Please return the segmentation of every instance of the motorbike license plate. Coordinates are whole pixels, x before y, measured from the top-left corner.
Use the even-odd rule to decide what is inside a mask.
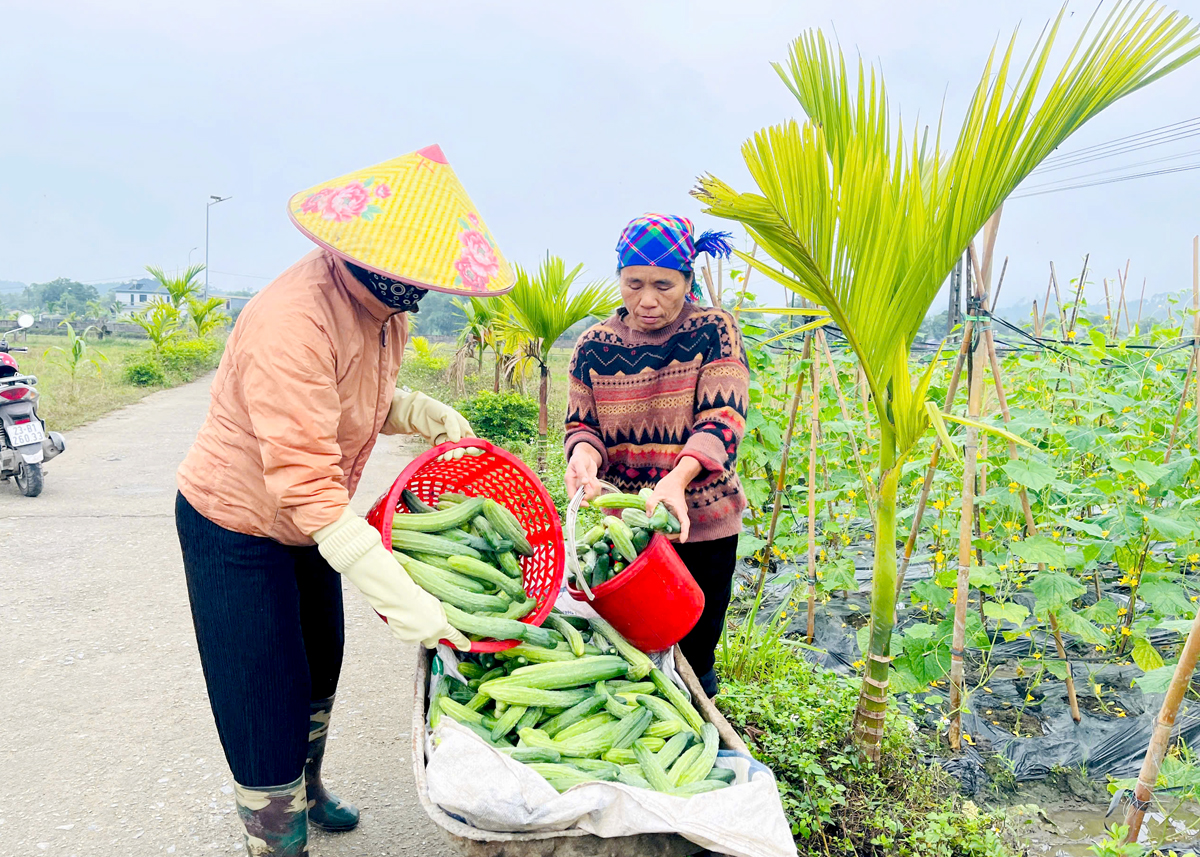
[[[41,442],[45,436],[39,421],[31,421],[25,423],[6,425],[6,429],[11,446],[18,447]]]

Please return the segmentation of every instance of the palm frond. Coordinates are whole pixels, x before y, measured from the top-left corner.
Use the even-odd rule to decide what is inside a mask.
[[[742,194],[713,176],[702,177],[694,193],[713,215],[739,221],[779,268],[739,253],[742,259],[773,280],[828,309],[859,358],[882,419],[897,427],[900,445],[928,427],[924,389],[913,390],[906,358],[928,309],[956,261],[987,220],[1039,163],[1099,111],[1200,55],[1196,26],[1187,18],[1154,3],[1127,1],[1118,3],[1100,23],[1090,19],[1058,75],[1047,83],[1047,67],[1066,6],[1042,33],[1019,73],[1013,71],[1016,35],[988,59],[953,146],[943,154],[940,122],[934,143],[913,129],[910,137],[898,120],[892,129],[883,75],[859,62],[857,84],[852,84],[840,49],[814,29],[795,41],[787,64],[775,67],[809,118],[803,125],[793,121],[762,130],[743,146],[743,156],[759,192]]]

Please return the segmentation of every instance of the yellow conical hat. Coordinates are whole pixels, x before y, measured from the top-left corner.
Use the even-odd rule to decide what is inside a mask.
[[[288,215],[301,231],[319,245],[364,268],[424,288],[444,292],[494,297],[511,290],[515,280],[513,269],[501,253],[480,215],[437,144],[366,169],[362,169],[296,194],[289,200]]]

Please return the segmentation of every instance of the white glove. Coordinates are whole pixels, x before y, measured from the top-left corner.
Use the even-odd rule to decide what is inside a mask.
[[[463,634],[449,624],[439,600],[416,585],[383,544],[379,533],[347,507],[337,521],[318,530],[312,534],[320,553],[333,568],[347,578],[360,590],[377,612],[385,618],[390,629],[402,642],[419,642],[427,648],[435,648],[441,639],[446,639],[459,650],[468,651],[472,644]]]
[[[417,433],[434,446],[448,442],[457,442],[465,437],[474,437],[475,433],[466,419],[454,409],[422,393],[397,388],[382,431],[386,435]],[[443,456],[444,460],[461,458],[465,451],[461,448],[449,451]]]

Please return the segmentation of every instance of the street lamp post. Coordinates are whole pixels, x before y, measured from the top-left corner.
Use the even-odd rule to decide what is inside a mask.
[[[210,195],[210,200],[207,204],[206,209],[206,226],[205,249],[205,268],[204,291],[204,300],[208,299],[209,246],[209,209],[216,204],[228,200],[232,196],[223,197],[216,195]]]

